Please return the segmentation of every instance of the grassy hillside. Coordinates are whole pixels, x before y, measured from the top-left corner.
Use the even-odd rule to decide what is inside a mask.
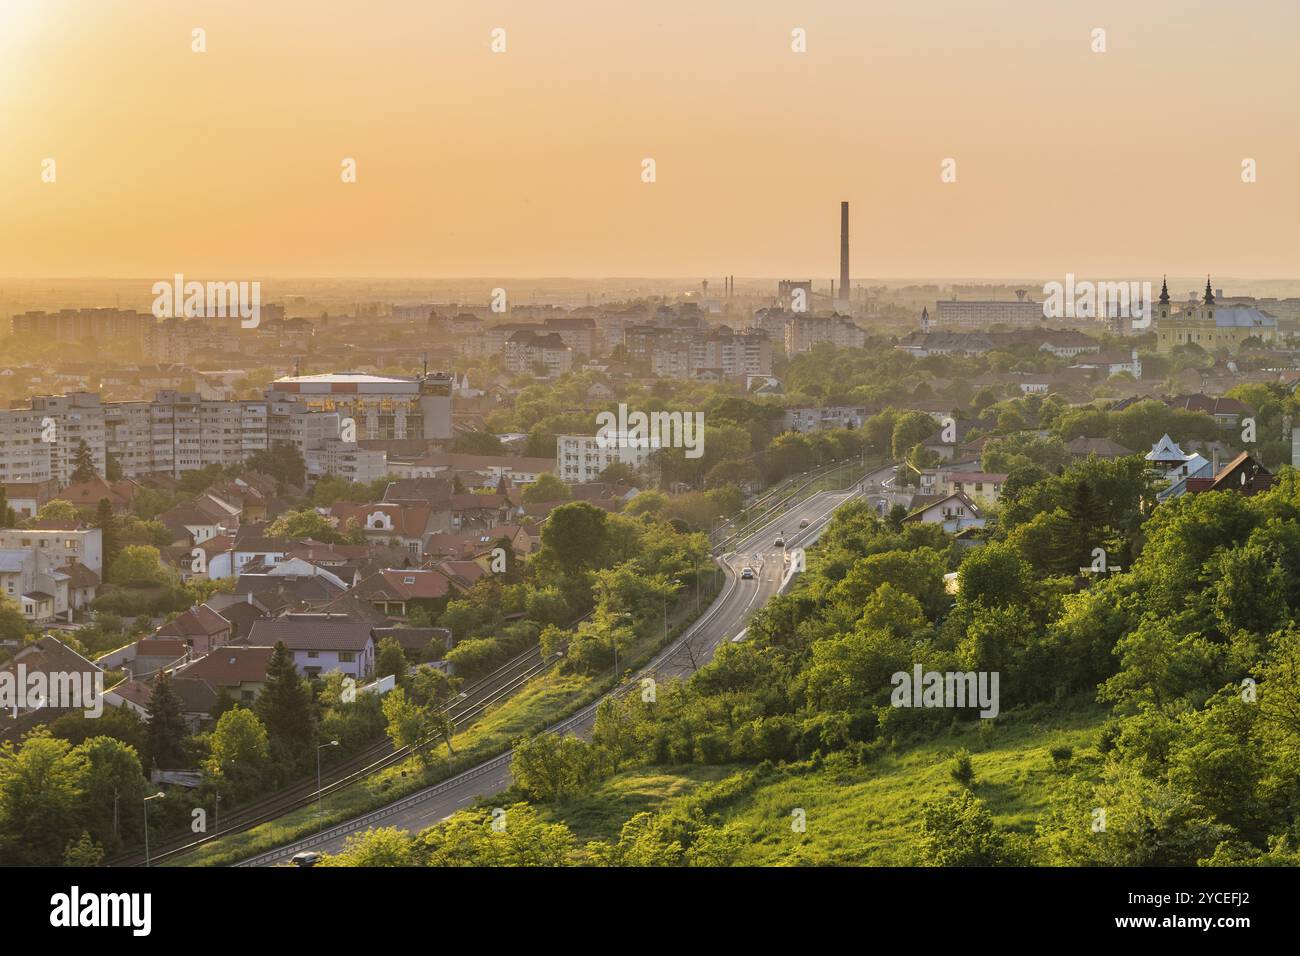
[[[999,828],[1030,836],[1059,772],[1053,769],[1051,749],[1068,745],[1077,754],[1095,744],[1107,709],[1085,703],[1051,713],[1045,707],[1005,714],[994,723],[964,724],[934,740],[884,755],[865,767],[849,762],[839,755],[819,764],[808,761],[758,776],[737,765],[638,769],[618,775],[584,798],[538,808],[548,820],[565,822],[581,841],[617,839],[621,823],[639,811],[669,812],[688,800],[740,830],[745,844],[741,865],[915,865],[919,862],[915,847],[922,803],[957,787],[951,776],[954,752],[964,747],[971,753],[975,779],[973,792],[987,802]],[[793,832],[791,813],[797,807],[806,811],[806,832]]]

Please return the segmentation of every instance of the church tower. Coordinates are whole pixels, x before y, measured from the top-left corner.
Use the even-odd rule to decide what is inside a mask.
[[[1212,321],[1214,318],[1214,308],[1215,298],[1213,293],[1209,274],[1207,279],[1204,297],[1203,311],[1206,318]]]
[[[1161,321],[1169,319],[1170,315],[1170,298],[1167,287],[1167,275],[1162,278],[1162,287],[1157,304],[1156,312],[1157,324]]]

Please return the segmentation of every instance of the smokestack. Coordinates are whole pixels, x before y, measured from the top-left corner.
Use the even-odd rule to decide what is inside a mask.
[[[841,201],[841,232],[840,255],[840,297],[847,304],[849,300],[849,206],[848,201]]]

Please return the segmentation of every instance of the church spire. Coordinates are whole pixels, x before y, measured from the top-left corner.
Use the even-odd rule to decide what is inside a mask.
[[[1207,280],[1204,298],[1204,304],[1209,305],[1214,303],[1214,297],[1211,286],[1210,278],[1207,274]]]
[[[1162,289],[1159,298],[1159,302],[1167,305],[1170,299],[1167,287],[1167,274],[1162,279]]]

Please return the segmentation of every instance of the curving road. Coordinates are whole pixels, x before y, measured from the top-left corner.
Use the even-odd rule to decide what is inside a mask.
[[[781,589],[786,573],[786,551],[813,543],[838,507],[862,493],[863,481],[845,491],[817,493],[745,539],[719,563],[728,577],[720,596],[690,628],[642,669],[609,693],[625,693],[640,686],[641,678],[653,675],[658,681],[687,676],[708,661],[722,642],[741,636],[751,615]],[[350,836],[381,825],[416,833],[485,797],[506,789],[511,783],[509,752],[461,774],[380,809],[290,845],[248,859],[237,866],[265,866],[283,863],[302,850],[337,852]],[[598,702],[550,728],[548,732],[586,734],[594,721]],[[866,483],[878,482],[892,475],[892,466],[867,476]],[[742,579],[739,572],[746,566],[754,568],[754,579]],[[784,549],[774,543],[778,535],[784,535]],[[806,519],[809,525],[801,530],[798,525]]]

